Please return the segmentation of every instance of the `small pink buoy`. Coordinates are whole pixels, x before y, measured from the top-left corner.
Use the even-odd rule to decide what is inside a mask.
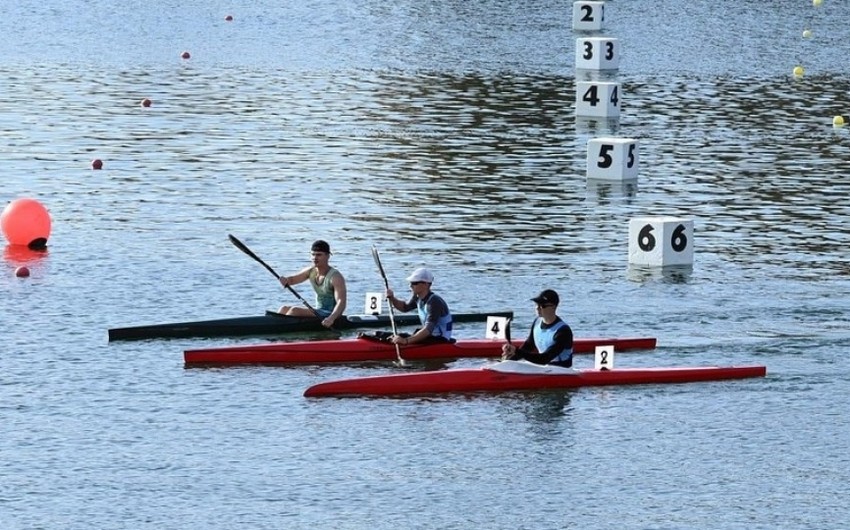
[[[145,98],[141,100],[141,106],[144,107],[150,107],[152,103],[151,99]]]
[[[16,277],[24,278],[25,277],[29,277],[30,275],[30,271],[28,267],[24,266],[21,266],[15,269],[15,273]]]
[[[18,245],[27,246],[32,249],[44,248],[50,234],[51,226],[50,216],[45,207],[35,199],[27,198],[19,198],[8,204],[0,217],[0,227],[6,238],[11,245]]]
[[[225,21],[233,21],[233,16],[231,15],[226,15],[225,17]]]
[[[181,55],[182,58],[185,59],[189,59],[191,56],[189,52],[188,51],[184,51]]]

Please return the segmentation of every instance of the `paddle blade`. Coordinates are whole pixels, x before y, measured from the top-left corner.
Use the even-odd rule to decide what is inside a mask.
[[[386,279],[386,275],[381,262],[377,248],[374,245],[372,248],[372,255],[377,267],[378,267],[380,273],[383,278]]]
[[[279,274],[270,266],[266,263],[254,253],[243,243],[237,238],[231,234],[228,234],[228,237],[232,244],[244,253],[259,263],[265,268],[273,275],[277,278],[280,278]]]

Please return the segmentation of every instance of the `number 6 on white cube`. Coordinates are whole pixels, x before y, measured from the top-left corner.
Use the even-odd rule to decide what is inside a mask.
[[[505,329],[507,325],[507,318],[505,317],[487,316],[486,327],[487,327],[485,337],[489,339],[500,340],[506,340]]]
[[[614,368],[614,345],[608,345],[606,346],[597,346],[595,349],[595,361],[594,366],[596,370],[609,370]]]
[[[629,240],[628,251],[630,264],[656,267],[677,266],[689,266],[693,264],[694,248],[694,223],[692,219],[662,216],[656,217],[642,217],[634,218],[629,221]]]
[[[367,292],[366,294],[364,310],[364,314],[369,315],[380,315],[382,311],[384,294],[379,292]]]

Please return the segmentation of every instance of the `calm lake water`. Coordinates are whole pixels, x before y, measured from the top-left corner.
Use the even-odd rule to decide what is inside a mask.
[[[850,511],[841,494],[850,479],[850,360],[850,205],[850,128],[832,128],[833,115],[850,115],[847,45],[850,3],[826,0],[819,9],[804,1],[614,1],[606,3],[607,35],[621,39],[622,111],[619,121],[576,119],[572,2],[428,1],[200,2],[23,1],[9,5],[0,21],[0,204],[29,195],[49,208],[54,225],[46,255],[4,249],[0,278],[0,521],[5,529],[232,528],[444,529],[677,528],[845,528]],[[350,287],[350,314],[362,311],[364,294],[383,287],[368,250],[376,244],[393,287],[402,291],[408,271],[423,264],[436,272],[435,288],[456,312],[513,309],[515,336],[524,334],[534,315],[530,298],[544,288],[556,288],[576,336],[655,335],[657,351],[619,354],[618,366],[766,364],[768,378],[715,383],[406,399],[305,400],[303,390],[319,381],[392,371],[391,367],[353,367],[184,369],[183,349],[235,342],[223,339],[107,343],[106,329],[131,325],[251,315],[295,301],[266,271],[227,242],[233,232],[282,274],[306,265],[312,240],[327,238]],[[629,218],[671,214],[695,220],[694,267],[686,271],[639,270],[626,263]],[[636,187],[585,180],[587,139],[610,134],[640,140],[640,176]],[[466,324],[456,335],[479,337],[484,324]],[[20,264],[33,270],[28,279],[14,277]],[[89,169],[93,158],[104,160],[103,171]],[[807,71],[799,80],[790,74],[798,64]]]

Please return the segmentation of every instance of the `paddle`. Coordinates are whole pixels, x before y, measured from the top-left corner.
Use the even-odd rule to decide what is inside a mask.
[[[372,255],[385,284],[386,289],[389,290],[389,283],[383,267],[380,260],[377,248],[373,244],[372,249]],[[388,306],[391,328],[394,335],[398,335],[394,317],[394,308],[392,303],[387,297],[387,302]],[[398,364],[405,367],[405,362],[401,355],[399,345],[395,342],[395,348],[398,360]]]
[[[508,345],[511,345],[512,343],[511,339],[510,326],[512,319],[512,317],[508,317],[506,320],[504,331],[505,339]],[[506,360],[503,356],[501,360]]]
[[[275,276],[279,280],[280,276],[277,272],[254,253],[243,243],[237,238],[230,233],[228,236],[232,244],[242,251],[244,253],[259,263]],[[297,292],[290,286],[287,285],[285,287],[293,294],[318,318],[322,320],[321,315]]]

